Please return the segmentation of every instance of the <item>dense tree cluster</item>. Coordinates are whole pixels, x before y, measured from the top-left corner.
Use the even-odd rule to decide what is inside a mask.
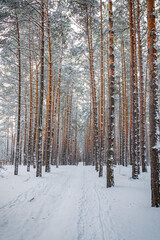
[[[159,134],[160,127],[158,90],[160,45],[160,5],[158,1],[150,0],[122,0],[118,1],[88,0],[67,0],[63,1],[39,0],[2,0],[0,4],[1,13],[0,18],[1,35],[0,40],[0,83],[1,87],[0,94],[0,106],[1,116],[0,127],[1,159],[8,161],[15,166],[14,172],[17,176],[19,164],[26,165],[29,172],[32,165],[36,170],[36,176],[42,176],[42,166],[45,166],[45,171],[50,172],[50,165],[71,165],[83,161],[84,165],[95,165],[95,170],[99,172],[99,177],[103,176],[103,168],[106,164],[107,172],[107,187],[114,186],[114,164],[120,164],[124,166],[132,165],[132,178],[137,180],[141,170],[147,172],[147,165],[151,165],[152,206],[160,206],[159,157],[160,153]]]

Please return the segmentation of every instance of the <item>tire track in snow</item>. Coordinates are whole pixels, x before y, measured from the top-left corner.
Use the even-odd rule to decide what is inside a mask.
[[[85,229],[85,208],[86,200],[84,186],[85,186],[84,183],[85,185],[84,180],[84,170],[83,173],[82,182],[81,193],[81,197],[79,201],[79,218],[77,223],[78,225],[78,235],[77,239],[80,240],[84,240],[85,238],[84,239]]]
[[[105,240],[123,240],[124,238],[118,235],[117,234],[114,229],[115,224],[114,223],[112,219],[113,218],[112,211],[112,206],[110,204],[108,199],[110,199],[112,198],[109,192],[105,189],[99,193],[99,190],[101,187],[99,184],[98,188],[96,183],[94,188],[96,193],[99,200],[100,209],[101,215],[101,221],[103,228],[103,233],[105,228],[104,239]],[[103,211],[101,208],[101,202],[102,200],[102,205],[104,206],[103,202],[107,203],[105,205],[106,207]],[[108,221],[103,221],[102,216],[103,214],[107,215],[107,218],[104,217],[104,220],[106,219]],[[105,194],[104,192],[105,190]],[[103,223],[104,222],[104,225]]]
[[[61,199],[63,199],[63,194],[67,189],[69,180],[72,176],[65,176],[65,181],[63,178],[63,181],[60,185],[56,186],[53,183],[53,177],[49,178],[47,182],[42,178],[42,182],[38,182],[35,186],[27,191],[20,194],[11,201],[2,207],[1,208],[1,220],[0,229],[5,229],[4,230],[4,236],[7,236],[7,240],[8,239],[31,239],[36,236],[38,240],[38,236],[42,231],[42,230],[46,225],[53,208],[55,211],[56,204],[58,205]],[[36,230],[34,236],[28,237],[26,236],[30,235],[31,228],[35,228],[36,225]],[[20,229],[24,229],[23,233],[17,238],[17,233]],[[59,194],[57,197],[57,189]],[[8,233],[7,229],[11,229]],[[3,233],[2,238],[3,239]],[[6,228],[6,232],[5,231]]]
[[[98,200],[98,211],[99,215],[98,215],[101,228],[102,234],[102,240],[106,240],[105,239],[104,229],[101,217],[101,209],[100,198],[98,194],[97,189],[94,187]]]
[[[79,219],[77,225],[78,223],[78,235],[77,240],[106,240],[105,237],[102,220],[101,217],[101,210],[100,199],[94,185],[94,180],[92,174],[92,172],[88,171],[87,168],[83,168],[83,173],[81,183],[82,181],[81,192],[81,197],[79,203]]]
[[[43,198],[41,202],[39,203],[39,207],[37,212],[32,212],[31,215],[34,216],[33,219],[38,222],[36,222],[37,231],[35,231],[34,235],[33,233],[26,238],[25,240],[27,239],[29,240],[33,238],[34,239],[39,239],[44,229],[45,231],[53,217],[54,212],[59,208],[60,208],[61,204],[63,201],[63,197],[68,189],[71,176],[67,176],[65,180],[61,183],[60,188],[58,191],[57,188],[59,188],[59,185],[56,189],[56,186],[51,183],[47,183],[48,187],[49,188],[45,189],[45,193]],[[30,225],[28,228],[28,231],[27,230],[23,233],[24,237],[30,229]],[[61,194],[59,194],[57,196],[57,192]]]

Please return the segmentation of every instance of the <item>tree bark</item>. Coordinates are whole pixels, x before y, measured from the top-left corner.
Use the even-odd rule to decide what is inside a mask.
[[[86,15],[86,24],[88,41],[89,55],[90,74],[91,83],[92,97],[93,114],[94,130],[93,143],[94,141],[94,156],[95,168],[97,172],[98,170],[99,152],[98,134],[98,118],[97,113],[98,115],[97,104],[96,87],[94,69],[94,58],[93,54],[92,37],[92,27],[91,16],[90,17],[90,22],[89,19],[88,7],[86,10],[87,17]]]
[[[150,147],[151,169],[151,191],[152,207],[159,207],[160,205],[160,192],[159,171],[159,145],[158,147],[159,141],[159,118],[158,97],[158,85],[157,64],[157,59],[156,38],[156,33],[155,12],[155,1],[153,0],[147,0],[147,22],[148,28],[147,26],[148,32],[147,36],[148,44],[148,52],[149,74],[150,95],[149,102],[149,110],[150,132]]]
[[[109,20],[109,105],[108,124],[108,145],[107,164],[107,188],[114,186],[114,172],[113,168],[114,156],[114,113],[114,87],[115,75],[114,54],[114,39],[113,20],[112,1],[110,0],[108,0]]]
[[[19,156],[20,148],[20,139],[21,123],[21,46],[20,39],[19,22],[18,17],[16,17],[17,33],[18,50],[18,77],[19,81],[18,94],[18,108],[17,125],[17,131],[16,148],[15,165],[14,171],[14,175],[18,175]]]
[[[140,26],[140,0],[137,0],[137,21],[138,39],[138,43],[139,61],[139,71],[140,89],[140,142],[141,152],[140,150],[141,158],[142,168],[142,172],[147,172],[146,153],[145,155],[146,150],[145,143],[145,114],[144,97],[144,86],[143,69],[143,65],[142,48],[142,44]]]
[[[33,149],[32,144],[33,146],[33,128],[32,130],[33,122],[33,102],[32,85],[32,70],[31,53],[31,49],[30,32],[31,29],[30,24],[31,24],[30,21],[30,16],[29,19],[29,64],[30,80],[30,100],[29,117],[29,134],[28,139],[29,137],[28,144],[28,156],[27,167],[27,171],[30,171],[30,166],[33,153],[32,151]]]
[[[38,137],[37,154],[37,168],[36,175],[37,177],[41,177],[42,175],[42,124],[43,104],[44,86],[44,0],[41,0],[41,50],[40,48],[41,56],[41,65],[40,82],[40,87],[39,102],[39,106],[38,123]]]
[[[49,61],[49,75],[48,92],[48,109],[47,113],[48,115],[47,132],[47,154],[45,170],[46,172],[50,172],[50,162],[51,146],[50,141],[51,143],[51,115],[52,97],[52,58],[51,47],[50,30],[50,23],[48,9],[48,0],[47,3],[47,27],[48,39],[48,43]]]
[[[99,177],[102,177],[103,175],[103,171],[104,153],[104,135],[103,131],[104,119],[104,76],[103,57],[104,59],[103,54],[103,24],[102,7],[102,0],[100,0],[100,9],[101,27],[101,62],[100,67],[101,67],[100,71],[101,83],[101,91],[100,108],[100,150],[99,167]]]
[[[132,177],[133,179],[137,179],[138,177],[138,173],[137,154],[137,108],[136,97],[137,92],[136,90],[135,67],[135,50],[134,33],[133,14],[133,0],[129,0],[129,15],[130,33],[130,43],[131,61],[131,74],[132,90],[131,95],[132,93],[132,124],[132,147],[131,151],[132,157]]]

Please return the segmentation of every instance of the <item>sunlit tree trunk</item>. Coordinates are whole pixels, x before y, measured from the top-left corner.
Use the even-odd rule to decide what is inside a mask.
[[[48,115],[47,132],[47,153],[46,162],[45,171],[48,172],[50,171],[50,158],[51,148],[50,144],[51,140],[51,115],[52,97],[52,58],[51,47],[50,30],[50,23],[48,11],[48,0],[47,2],[47,27],[48,39],[48,43],[49,61],[49,75],[48,92],[48,109],[47,113]]]
[[[78,164],[77,161],[77,106],[76,109],[76,115],[75,128],[75,149],[74,156],[75,160],[74,161],[76,165]]]
[[[60,101],[61,97],[60,99],[61,82],[62,65],[62,56],[61,54],[60,62],[59,75],[58,79],[57,94],[57,140],[56,145],[57,143],[56,150],[56,166],[58,169],[59,163],[59,140],[60,124]],[[61,46],[61,51],[62,49],[62,44]],[[62,55],[62,52],[61,53]]]
[[[57,140],[56,145],[57,143],[56,152],[56,166],[58,169],[59,163],[59,155],[60,143],[60,139],[59,141],[60,135],[59,137],[60,133],[60,85],[58,91],[58,95],[57,110]]]
[[[36,167],[36,163],[37,149],[38,135],[37,137],[38,131],[38,127],[37,129],[38,121],[38,69],[40,65],[40,62],[36,65],[35,80],[36,89],[35,94],[35,107],[34,126],[33,141],[33,165],[34,169]]]
[[[131,95],[132,93],[132,124],[132,140],[131,138],[132,144],[131,153],[129,154],[132,154],[132,177],[133,179],[137,179],[138,177],[138,173],[137,154],[137,103],[136,99],[137,95],[136,87],[135,70],[135,50],[134,33],[133,14],[133,0],[129,0],[129,15],[130,33],[130,43],[131,61],[131,76],[132,90]]]
[[[71,152],[72,146],[71,131],[72,116],[72,88],[71,90],[69,104],[69,128],[68,133],[67,148],[67,155],[68,163],[71,164],[72,154],[72,150]]]
[[[55,83],[56,79],[55,74],[55,70],[54,73],[54,80],[52,94],[52,113],[51,122],[52,120],[51,125],[51,141],[50,145],[51,143],[50,149],[51,147],[50,156],[51,161],[50,159],[51,165],[55,164],[54,163],[53,153],[54,147],[54,132],[55,128],[54,130],[55,120],[55,110],[56,102],[55,104],[56,100],[55,95],[56,88]]]
[[[103,57],[104,59],[103,54],[103,25],[102,8],[102,0],[100,0],[100,9],[101,27],[101,62],[100,67],[101,67],[100,71],[101,83],[101,90],[100,107],[100,150],[99,167],[99,177],[103,176],[103,171],[104,153],[104,135],[103,131],[104,119],[104,74]]]
[[[160,205],[160,191],[159,170],[159,145],[158,147],[159,141],[159,118],[158,97],[158,84],[157,63],[157,58],[156,37],[155,8],[155,1],[153,0],[147,0],[147,26],[148,32],[147,36],[148,44],[148,52],[149,74],[150,93],[149,106],[149,110],[150,132],[150,147],[151,169],[151,187],[152,207],[159,207]]]
[[[86,19],[87,35],[88,39],[89,57],[90,75],[91,83],[92,95],[92,99],[93,105],[92,103],[93,109],[93,113],[94,131],[94,138],[93,136],[94,142],[94,149],[95,167],[96,171],[98,171],[98,164],[99,156],[98,149],[99,151],[98,136],[98,115],[97,117],[98,112],[97,105],[96,88],[95,80],[94,67],[93,47],[92,44],[92,26],[91,15],[90,18],[90,22],[89,20],[89,16],[88,9],[86,9],[86,15],[87,13]]]

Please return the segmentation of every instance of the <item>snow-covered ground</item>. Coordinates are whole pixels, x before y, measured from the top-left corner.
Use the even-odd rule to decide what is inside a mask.
[[[92,166],[83,167],[80,163],[79,166],[60,166],[57,170],[54,166],[51,173],[44,173],[42,178],[35,178],[35,170],[31,169],[30,173],[26,172],[26,168],[22,166],[19,169],[19,176],[13,176],[13,166],[7,166],[3,169],[0,169],[0,239],[3,240],[160,240],[160,209],[150,207],[150,173],[144,173],[140,175],[139,180],[133,180],[130,178],[131,174],[131,167],[126,168],[121,166],[115,167],[115,187],[106,190],[106,177],[98,178],[97,174]]]

